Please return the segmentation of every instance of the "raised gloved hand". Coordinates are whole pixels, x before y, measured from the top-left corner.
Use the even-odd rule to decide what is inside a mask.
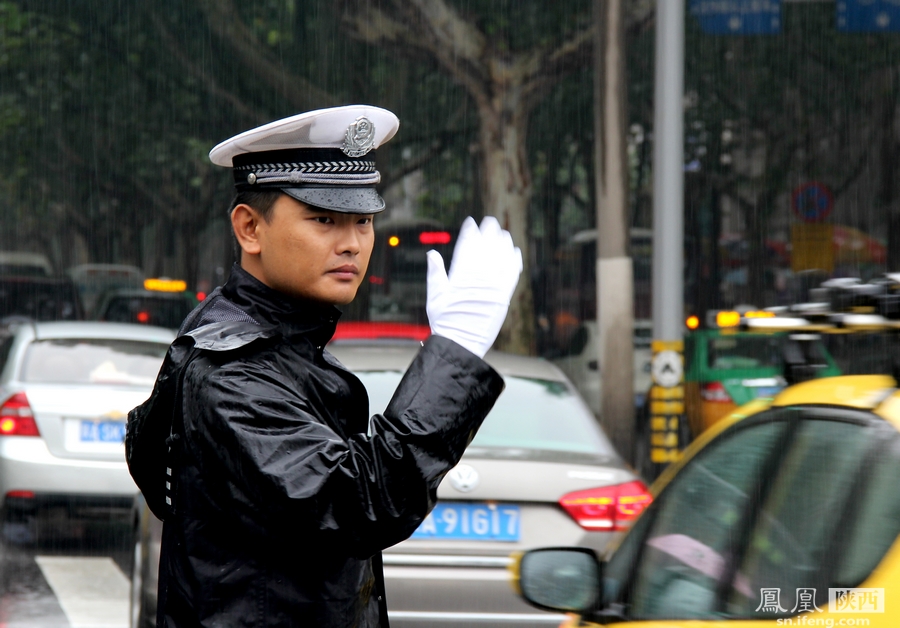
[[[510,301],[523,267],[521,250],[514,246],[510,234],[502,228],[496,218],[488,216],[483,219],[480,228],[471,217],[465,219],[457,239],[448,276],[441,255],[433,249],[427,253],[427,300],[426,309],[432,333],[443,336],[456,342],[482,358],[494,342],[505,319]]]

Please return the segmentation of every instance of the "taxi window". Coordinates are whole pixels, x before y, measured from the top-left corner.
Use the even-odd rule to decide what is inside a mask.
[[[900,437],[896,433],[885,439],[884,447],[879,447],[873,461],[871,472],[866,474],[859,503],[855,507],[855,523],[846,535],[847,545],[834,578],[836,587],[854,587],[864,581],[874,569],[900,534],[900,493],[897,489],[897,482],[900,477]]]
[[[685,372],[689,372],[692,368],[694,363],[694,357],[695,349],[697,345],[697,341],[693,335],[688,334],[684,340],[684,368]]]
[[[813,603],[811,591],[827,591],[830,565],[841,549],[844,537],[840,532],[845,506],[866,458],[872,431],[857,423],[825,420],[805,420],[800,426],[763,505],[731,588],[727,608],[729,616],[750,617],[786,615],[812,609],[804,605]],[[801,598],[798,589],[807,592],[806,598]],[[824,603],[827,598],[820,596],[818,602]]]
[[[655,519],[649,532],[643,540],[642,557],[633,579],[630,615],[637,619],[670,618],[707,618],[716,616],[717,587],[726,567],[726,557],[730,555],[766,467],[787,428],[787,421],[773,421],[740,427],[709,446],[690,461],[661,496],[656,506]]]
[[[740,369],[776,367],[780,368],[782,364],[782,350],[783,338],[775,336],[728,335],[709,338],[707,352],[708,368],[733,370]]]

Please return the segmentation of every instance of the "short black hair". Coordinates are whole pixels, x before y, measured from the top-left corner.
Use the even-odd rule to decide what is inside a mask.
[[[240,191],[235,194],[228,212],[230,214],[239,204],[245,204],[256,210],[266,222],[269,222],[274,204],[283,193],[279,190],[260,190],[258,191]]]
[[[239,205],[244,204],[249,206],[256,210],[267,223],[270,221],[274,204],[283,193],[279,190],[260,190],[258,191],[238,191],[235,195],[228,211],[229,218],[235,208]],[[232,242],[235,259],[239,262],[241,258],[241,254],[242,250],[232,230]]]

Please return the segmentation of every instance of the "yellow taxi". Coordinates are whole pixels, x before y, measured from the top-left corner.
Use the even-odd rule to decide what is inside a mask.
[[[758,398],[743,406],[702,434],[652,487],[655,499],[602,564],[589,550],[574,548],[542,548],[520,555],[511,567],[514,587],[525,600],[539,608],[572,614],[564,626],[639,626],[643,628],[719,625],[762,626],[900,626],[900,393],[896,379],[886,375],[855,375],[810,380],[784,389],[773,398]]]
[[[785,352],[798,348],[788,332],[780,330],[750,330],[741,326],[742,321],[775,318],[775,313],[771,311],[748,309],[743,311],[735,310],[708,311],[705,324],[701,324],[699,317],[691,316],[686,321],[687,332],[684,339],[684,366],[685,410],[692,434],[696,436],[736,409],[757,397],[770,397],[791,383],[791,373],[785,373]],[[835,361],[820,338],[806,342],[805,353],[817,356],[817,367],[811,370],[814,377],[830,377],[842,374]]]

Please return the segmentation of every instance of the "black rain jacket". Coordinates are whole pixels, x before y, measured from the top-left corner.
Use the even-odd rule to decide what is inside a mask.
[[[502,390],[504,380],[480,358],[446,338],[430,336],[410,366],[384,414],[369,417],[367,393],[360,381],[323,348],[334,332],[339,310],[284,297],[235,265],[231,277],[190,315],[168,353],[151,397],[134,411],[146,420],[176,422],[173,509],[165,516],[161,553],[158,625],[170,628],[262,626],[359,627],[387,626],[380,551],[410,536],[434,506],[439,481],[457,462]],[[175,395],[161,382],[181,381]]]

